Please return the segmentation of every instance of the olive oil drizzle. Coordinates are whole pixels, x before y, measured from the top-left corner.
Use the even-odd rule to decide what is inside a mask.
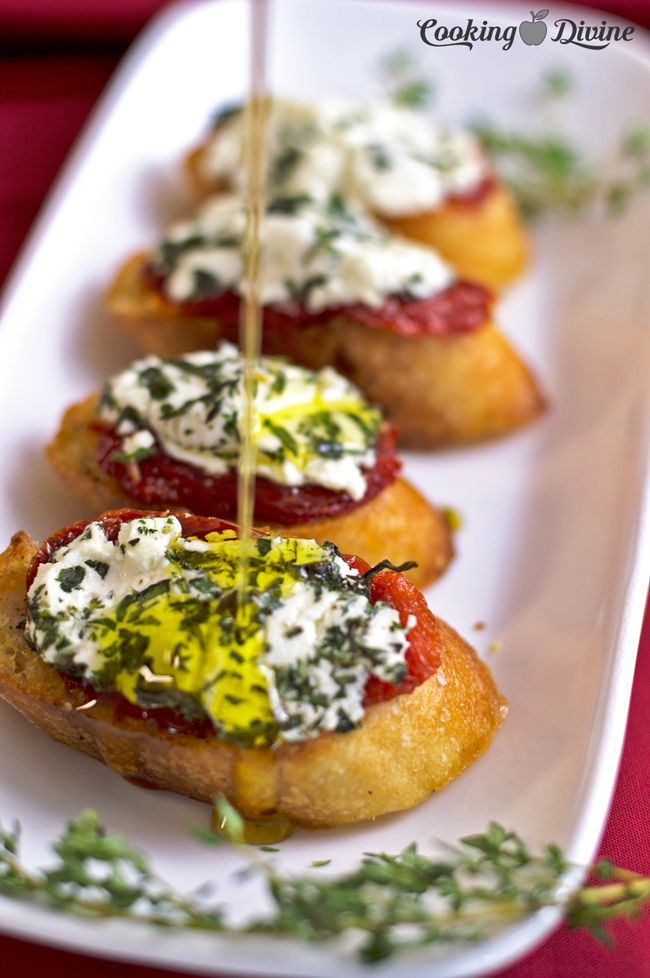
[[[239,328],[240,348],[243,359],[243,369],[241,430],[242,440],[238,470],[238,487],[237,505],[239,529],[239,568],[237,590],[237,620],[239,625],[245,621],[248,595],[249,549],[254,508],[256,458],[253,437],[255,382],[255,370],[261,351],[262,313],[260,298],[260,271],[261,227],[265,206],[267,124],[269,103],[266,93],[265,73],[267,28],[267,0],[251,0],[250,89],[244,112],[243,162],[245,175],[246,222],[243,243],[243,267],[242,298]],[[236,776],[235,790],[238,795],[243,791],[245,779],[240,771]],[[292,826],[287,832],[268,836],[272,841],[290,834]]]
[[[242,615],[247,600],[248,580],[248,547],[253,521],[256,459],[253,435],[255,385],[255,373],[261,351],[262,311],[260,296],[260,271],[261,229],[266,203],[267,135],[269,102],[266,87],[267,0],[251,0],[251,46],[250,88],[244,111],[243,161],[245,176],[246,222],[243,243],[243,257],[244,273],[239,331],[243,368],[241,431],[242,440],[238,470],[238,515],[240,547],[238,585],[238,614]]]

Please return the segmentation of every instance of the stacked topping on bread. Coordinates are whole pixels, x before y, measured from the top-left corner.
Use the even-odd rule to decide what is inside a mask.
[[[241,443],[243,367],[237,347],[223,342],[216,351],[201,351],[173,361],[150,355],[110,379],[97,406],[99,418],[114,427],[122,442],[113,457],[115,461],[136,463],[154,453],[156,443],[169,457],[191,465],[210,475],[222,476],[237,467]],[[354,386],[328,366],[316,372],[265,356],[256,366],[256,389],[253,410],[253,439],[257,454],[256,474],[281,485],[296,487],[311,484],[346,493],[355,501],[363,498],[368,487],[365,471],[376,464],[375,446],[381,423],[381,412],[369,406]]]
[[[307,194],[271,198],[261,232],[262,252],[259,287],[262,305],[301,304],[309,314],[357,303],[374,308],[383,305],[389,295],[422,300],[445,290],[455,279],[450,267],[429,247],[389,234],[362,209],[334,194],[319,202]],[[245,223],[245,199],[234,195],[218,195],[205,201],[193,219],[175,223],[167,232],[151,263],[152,272],[162,280],[162,291],[169,300],[179,304],[200,302],[231,292],[241,294],[243,269],[241,246]]]
[[[34,650],[57,668],[90,683],[95,691],[120,692],[128,701],[144,709],[167,707],[186,717],[208,717],[218,735],[251,746],[283,740],[300,741],[327,730],[344,732],[358,726],[364,714],[364,691],[369,678],[397,685],[407,676],[408,631],[416,624],[413,615],[403,627],[398,612],[382,601],[370,601],[371,578],[350,567],[332,545],[320,546],[313,541],[260,536],[248,542],[249,585],[245,605],[237,607],[240,543],[233,528],[207,533],[204,539],[184,536],[179,518],[165,515],[140,517],[123,522],[117,534],[108,534],[100,520],[89,524],[78,537],[52,551],[48,561],[40,563],[28,593],[27,640]]]
[[[271,195],[309,195],[313,200],[324,201],[334,192],[357,200],[370,210],[388,217],[431,210],[439,206],[449,196],[473,192],[489,175],[488,163],[476,138],[465,130],[441,128],[418,112],[384,102],[353,102],[335,100],[307,103],[278,99],[272,103],[269,130],[269,178]],[[242,153],[243,112],[239,109],[229,109],[217,117],[214,134],[198,160],[200,178],[207,185],[224,185],[241,190],[243,178]]]

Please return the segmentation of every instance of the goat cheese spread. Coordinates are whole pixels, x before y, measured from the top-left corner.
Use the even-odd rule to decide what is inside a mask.
[[[314,200],[324,201],[333,193],[358,200],[368,209],[385,217],[396,217],[435,209],[450,195],[471,192],[488,174],[487,162],[475,137],[465,130],[441,128],[417,111],[383,102],[362,103],[332,100],[310,103],[279,99],[272,104],[269,128],[269,192],[271,200],[276,195],[308,195]],[[214,134],[199,158],[201,176],[208,183],[220,183],[241,190],[243,112],[231,109],[217,117]]]
[[[183,359],[167,360],[153,355],[138,361],[109,380],[98,402],[98,417],[114,426],[123,440],[114,461],[136,462],[154,453],[156,440],[167,455],[217,477],[237,468],[242,437],[243,366],[237,347],[223,341],[217,350],[187,354]],[[375,445],[381,422],[381,412],[369,406],[356,387],[330,367],[314,372],[276,358],[262,357],[256,364],[252,435],[257,457],[256,474],[281,485],[298,486],[313,484],[348,493],[355,501],[362,499],[368,485],[363,471],[376,463]]]
[[[261,230],[261,261],[259,285],[262,305],[302,302],[311,315],[332,308],[359,303],[373,307],[381,306],[390,294],[411,298],[427,298],[447,288],[455,278],[450,268],[431,248],[389,234],[361,209],[333,194],[319,203],[304,195],[276,197],[269,205]],[[241,293],[243,270],[241,247],[245,224],[245,203],[239,195],[218,195],[205,201],[193,219],[172,224],[153,257],[152,268],[163,277],[162,290],[171,301],[178,303],[203,301],[230,291]]]
[[[234,530],[208,534],[205,540],[185,536],[175,516],[147,516],[122,523],[116,542],[107,539],[101,522],[92,522],[78,538],[54,551],[49,562],[41,564],[28,593],[27,641],[45,659],[59,669],[88,680],[97,691],[118,692],[142,709],[169,707],[189,718],[210,718],[218,735],[248,745],[303,740],[326,730],[344,732],[358,726],[363,716],[364,687],[370,675],[397,685],[408,672],[405,656],[413,615],[403,628],[397,611],[384,602],[370,603],[370,581],[349,568],[333,545],[278,537],[261,537],[248,542],[249,591],[243,607],[236,602],[240,546]]]

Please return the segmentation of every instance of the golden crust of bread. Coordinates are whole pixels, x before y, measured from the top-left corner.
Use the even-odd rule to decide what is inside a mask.
[[[460,277],[498,289],[510,283],[523,271],[529,260],[529,243],[517,207],[510,193],[502,186],[495,184],[482,200],[476,203],[451,199],[435,210],[393,219],[385,222],[394,231],[432,246],[452,265]]]
[[[338,315],[325,325],[265,330],[263,337],[263,351],[272,355],[284,355],[314,370],[330,363],[359,387],[370,400],[381,405],[400,430],[400,445],[423,450],[503,435],[531,421],[543,410],[544,402],[534,377],[496,327],[490,322],[471,332],[452,335],[411,337],[357,325]],[[221,338],[233,339],[217,319],[190,318],[154,290],[144,285],[143,268],[149,256],[142,253],[131,258],[120,270],[109,295],[109,307],[124,329],[147,351],[166,357],[215,346]]]
[[[212,348],[224,335],[213,318],[184,316],[179,307],[165,299],[161,293],[147,286],[143,275],[144,267],[150,256],[147,252],[134,255],[120,269],[107,296],[108,308],[126,330],[147,352],[171,357],[194,350]]]
[[[398,478],[368,503],[342,516],[300,525],[274,528],[280,535],[315,539],[320,543],[331,540],[342,552],[361,556],[373,566],[386,558],[399,565],[408,560],[415,560],[419,565],[404,574],[420,589],[429,585],[443,572],[454,554],[450,528],[443,511],[432,506],[405,480]],[[126,506],[142,507],[141,503],[122,494],[119,484],[100,468],[96,460],[97,434],[91,426],[96,419],[97,394],[84,401],[74,405],[65,413],[60,429],[46,449],[47,456],[74,495],[97,514]]]
[[[347,322],[341,316],[329,327],[332,341],[328,351],[315,327],[293,331],[291,347],[283,335],[281,342],[287,356],[316,370],[324,364],[324,357],[358,386],[370,401],[384,405],[386,416],[397,424],[400,431],[399,445],[419,450],[451,446],[504,435],[533,420],[544,409],[544,402],[535,378],[491,321],[471,332],[449,336],[404,337],[390,331],[375,331]],[[270,339],[275,341],[278,331],[269,331]]]
[[[505,716],[508,706],[496,688],[487,667],[452,629],[436,618],[442,649],[441,666],[435,674],[410,693],[369,708],[360,727],[346,734],[326,733],[304,743],[283,745],[278,749],[244,749],[216,738],[200,739],[144,725],[137,717],[118,718],[105,702],[78,712],[85,699],[81,691],[69,692],[57,671],[27,647],[23,635],[26,572],[37,546],[26,533],[20,531],[0,558],[0,695],[53,738],[109,765],[123,775],[209,803],[216,792],[223,792],[248,820],[259,822],[284,819],[306,828],[327,828],[409,808],[441,788],[484,752]]]

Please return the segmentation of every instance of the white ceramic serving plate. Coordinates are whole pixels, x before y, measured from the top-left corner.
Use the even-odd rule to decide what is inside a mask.
[[[544,420],[505,441],[431,456],[408,456],[405,472],[433,500],[455,506],[464,516],[455,565],[429,595],[431,606],[485,653],[496,639],[503,646],[489,661],[512,710],[487,754],[448,788],[412,811],[334,832],[296,832],[276,857],[283,867],[302,871],[315,859],[331,858],[334,874],[351,868],[365,849],[397,852],[414,838],[428,851],[438,838],[453,841],[495,819],[518,830],[531,844],[554,839],[579,864],[592,858],[605,818],[619,760],[650,567],[648,480],[650,329],[648,296],[649,202],[641,199],[622,219],[547,226],[538,236],[534,271],[502,302],[498,318],[538,372],[550,402]],[[91,391],[136,353],[103,312],[102,295],[116,267],[131,251],[153,243],[163,222],[186,211],[189,201],[178,167],[182,155],[199,137],[213,108],[241,95],[245,82],[247,9],[242,0],[175,7],[161,16],[124,62],[59,182],[23,254],[7,292],[0,339],[0,472],[0,541],[4,547],[14,529],[25,528],[39,539],[85,514],[49,470],[42,451],[66,405]],[[549,43],[527,48],[518,38],[508,53],[495,44],[436,49],[421,45],[415,20],[435,16],[446,24],[464,23],[467,17],[514,25],[530,15],[523,7],[282,0],[274,14],[271,66],[276,90],[301,96],[381,94],[378,59],[399,46],[410,46],[439,87],[438,110],[443,118],[460,122],[484,113],[513,127],[527,126],[539,111],[539,81],[546,68],[567,67],[578,81],[563,120],[582,149],[595,155],[613,147],[628,124],[644,119],[650,96],[650,49],[643,37],[596,52]],[[151,855],[159,871],[184,890],[215,878],[220,900],[233,906],[235,920],[266,906],[256,884],[232,877],[241,859],[227,850],[207,850],[188,836],[190,822],[207,823],[208,808],[175,795],[140,791],[97,763],[52,741],[4,704],[0,704],[0,816],[23,822],[26,859],[34,866],[49,861],[48,844],[67,818],[90,805]],[[368,974],[341,951],[267,939],[162,933],[126,923],[91,924],[2,899],[0,926],[5,932],[102,955],[194,971],[333,978]],[[381,974],[435,977],[479,974],[504,965],[533,946],[558,920],[549,910],[475,948],[427,953],[386,966]]]

